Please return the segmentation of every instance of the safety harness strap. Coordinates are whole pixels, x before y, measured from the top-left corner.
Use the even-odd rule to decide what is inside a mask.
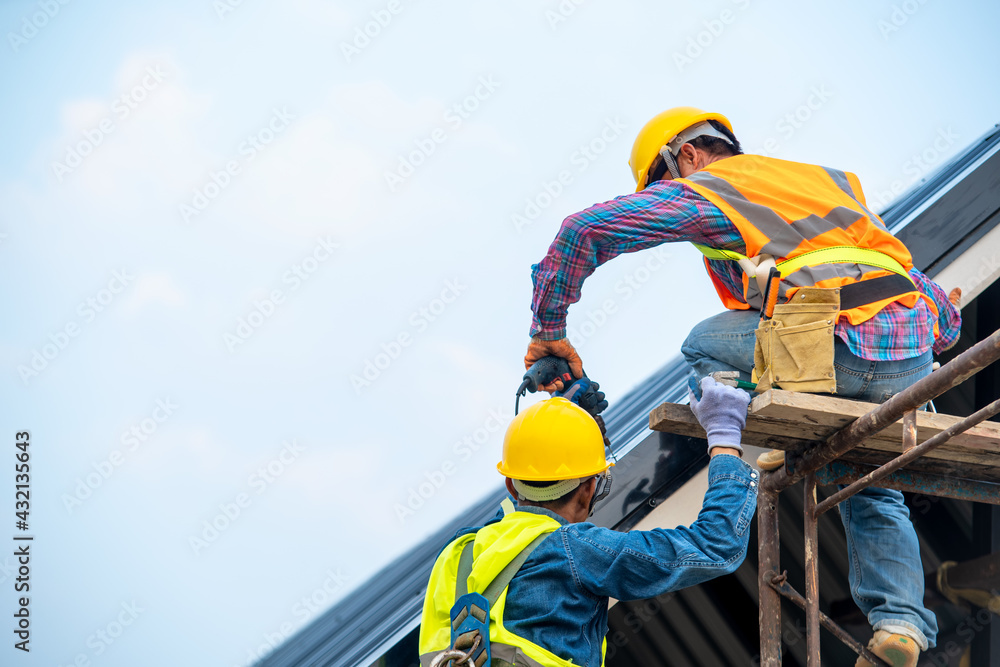
[[[804,267],[826,264],[846,263],[873,266],[886,270],[910,280],[907,272],[897,260],[885,253],[873,249],[848,246],[834,246],[807,252],[776,264],[783,276],[788,276]]]
[[[899,262],[887,254],[876,250],[851,246],[833,246],[807,252],[775,264],[783,276],[787,276],[805,267],[826,264],[848,263],[872,266],[893,272],[910,280],[907,272]],[[740,260],[749,260],[746,256],[734,251],[713,248],[700,244],[692,244],[710,260],[724,260],[740,262],[742,267],[746,265]]]
[[[508,586],[513,578],[535,549],[550,533],[546,532],[539,535],[522,550],[497,576],[486,588],[483,592],[484,597],[486,597],[491,607],[494,605],[502,593]]]
[[[457,572],[455,600],[457,600],[468,593],[468,587],[467,580],[471,572],[473,560],[473,551],[474,539],[468,542],[463,549],[460,555]]]
[[[509,563],[498,574],[482,593],[492,607],[534,550],[550,533],[546,532],[539,535],[531,542]],[[467,580],[471,573],[473,564],[473,550],[474,540],[467,542],[461,553],[458,566],[456,585],[456,601],[468,592]]]
[[[697,249],[707,258],[711,260],[726,260],[737,261],[748,259],[745,255],[733,251],[722,249],[717,249],[701,244],[691,243]]]

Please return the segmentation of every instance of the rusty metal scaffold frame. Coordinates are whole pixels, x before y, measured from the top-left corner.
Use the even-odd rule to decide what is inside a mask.
[[[820,667],[820,625],[875,665],[886,665],[819,610],[818,563],[818,517],[847,498],[876,483],[884,487],[932,495],[1000,505],[1000,485],[908,471],[898,472],[901,468],[943,444],[956,434],[961,433],[1000,412],[1000,398],[917,446],[916,410],[921,406],[961,383],[1000,358],[1000,334],[1000,329],[951,361],[835,433],[824,442],[803,452],[787,452],[785,467],[762,475],[758,500],[758,575],[761,667],[781,667],[781,598],[785,597],[806,611],[806,630],[807,667]],[[778,512],[778,494],[783,490],[804,478],[805,598],[794,590],[781,571]],[[903,422],[903,454],[876,468],[837,461],[842,455],[902,418]],[[844,483],[850,484],[819,503],[816,494],[817,482],[825,484]]]

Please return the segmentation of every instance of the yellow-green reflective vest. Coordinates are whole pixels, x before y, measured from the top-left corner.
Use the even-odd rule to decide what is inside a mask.
[[[448,649],[451,644],[451,626],[450,611],[455,602],[456,582],[460,556],[465,545],[474,540],[472,569],[468,581],[468,591],[481,593],[514,558],[539,535],[554,532],[561,524],[551,517],[532,513],[515,511],[507,514],[501,521],[481,528],[477,533],[462,536],[450,543],[438,558],[432,571],[424,604],[419,639],[419,649],[422,665],[427,665],[436,653]],[[508,631],[503,622],[507,592],[505,588],[490,610],[490,638],[494,665],[510,664],[518,666],[571,667],[575,663],[560,658],[546,649]]]

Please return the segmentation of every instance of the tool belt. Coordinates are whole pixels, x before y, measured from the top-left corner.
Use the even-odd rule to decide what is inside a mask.
[[[752,380],[757,383],[757,391],[762,392],[776,386],[786,390],[810,393],[836,393],[836,373],[834,367],[834,329],[841,310],[847,310],[914,291],[914,284],[904,276],[893,274],[836,288],[802,287],[785,303],[774,306],[772,318],[763,317],[757,329]]]

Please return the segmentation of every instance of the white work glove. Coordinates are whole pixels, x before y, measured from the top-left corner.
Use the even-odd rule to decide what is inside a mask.
[[[727,447],[739,450],[742,455],[741,436],[746,420],[748,406],[751,398],[748,392],[716,382],[712,377],[704,377],[701,381],[702,398],[700,402],[689,390],[690,408],[707,434],[709,452],[714,447]]]

